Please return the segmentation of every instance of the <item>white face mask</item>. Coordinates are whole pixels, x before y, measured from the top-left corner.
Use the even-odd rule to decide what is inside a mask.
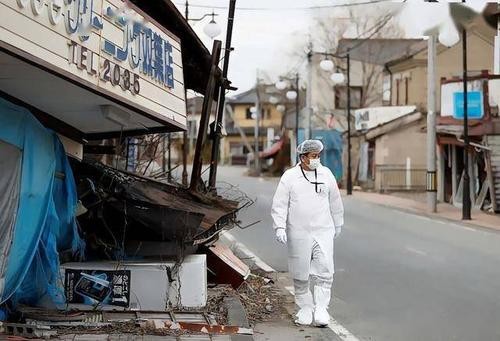
[[[311,159],[310,158],[308,167],[312,170],[316,170],[321,164],[320,158],[316,158],[318,159]]]

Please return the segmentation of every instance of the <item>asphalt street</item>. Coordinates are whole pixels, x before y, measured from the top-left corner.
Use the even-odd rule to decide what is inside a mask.
[[[330,314],[360,340],[500,340],[500,233],[467,227],[461,225],[414,215],[358,200],[355,195],[345,199],[345,228],[335,244],[335,262],[336,268],[333,303],[330,307]],[[243,224],[259,223],[245,230],[233,229],[232,235],[278,271],[287,271],[286,249],[275,241],[271,225],[270,210],[273,194],[279,179],[244,177],[244,168],[222,167],[219,172],[221,180],[235,184],[251,197],[256,199],[256,203],[240,215]]]

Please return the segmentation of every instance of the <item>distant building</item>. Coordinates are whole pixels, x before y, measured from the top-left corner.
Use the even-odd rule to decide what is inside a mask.
[[[426,122],[425,115],[427,111],[427,41],[418,39],[384,39],[362,40],[344,39],[339,42],[339,50],[346,51],[356,45],[355,49],[351,50],[351,58],[362,62],[380,65],[384,70],[381,93],[382,107],[368,107],[354,111],[356,131],[353,130],[352,167],[359,183],[378,190],[413,189],[425,189],[425,178],[420,175],[426,168]],[[493,89],[498,89],[492,80],[495,28],[484,20],[482,16],[478,16],[467,26],[468,38],[468,66],[470,78],[484,81],[480,84],[489,84],[490,91],[482,93],[485,103],[485,119],[494,121],[498,111],[498,102],[492,99]],[[454,162],[461,164],[463,149],[460,142],[460,131],[450,135],[449,126],[460,124],[445,117],[448,113],[441,112],[441,116],[438,120],[438,196],[441,201],[457,202],[460,198],[452,199],[460,182],[460,168],[452,176],[450,167],[453,163],[451,155],[457,155]],[[456,77],[462,73],[462,47],[460,43],[450,48],[438,44],[436,64],[437,77],[436,81],[438,108],[449,102],[454,91],[445,90],[441,85],[445,83],[461,81]],[[475,200],[479,193],[485,177],[478,172],[473,172],[475,185],[472,192]],[[472,154],[473,168],[482,169],[484,161]],[[495,135],[500,134],[495,128],[488,133]],[[392,180],[385,177],[390,171],[393,175]],[[484,133],[476,142],[483,143]],[[490,127],[497,127],[495,123],[488,123]],[[472,81],[469,85],[472,91],[474,86]],[[471,121],[471,126],[479,123]],[[456,185],[452,191],[452,182]]]

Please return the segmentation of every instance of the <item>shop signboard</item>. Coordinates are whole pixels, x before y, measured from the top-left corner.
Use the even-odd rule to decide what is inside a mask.
[[[186,121],[181,49],[179,39],[128,2],[120,0],[0,0],[0,42],[15,53],[20,51],[34,61],[50,67],[52,71],[94,90],[103,93],[142,111],[154,114],[186,125]]]
[[[484,116],[483,105],[483,99],[482,92],[479,91],[467,92],[467,114],[468,118],[473,119],[480,119]],[[453,117],[457,119],[464,119],[464,92],[454,92],[453,97],[454,108],[453,113]]]
[[[441,116],[446,117],[452,117],[456,119],[464,119],[464,107],[463,82],[459,80],[458,81],[448,82],[441,85]],[[473,80],[468,82],[467,87],[467,111],[469,119],[482,119],[484,116],[484,101],[483,86],[484,80]]]

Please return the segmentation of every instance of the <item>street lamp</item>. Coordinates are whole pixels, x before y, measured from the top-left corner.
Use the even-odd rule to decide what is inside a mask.
[[[284,80],[281,80],[277,82],[276,81],[275,86],[276,88],[281,91],[286,89],[288,87],[288,83]]]
[[[204,14],[201,18],[189,18],[189,4],[188,0],[185,0],[185,17],[186,21],[190,21],[197,22],[202,20],[209,16],[213,17],[211,20],[204,28],[204,32],[209,38],[213,39],[221,33],[221,29],[215,21],[215,16],[219,15],[213,12]],[[182,156],[183,162],[182,181],[183,185],[187,186],[187,180],[188,176],[187,169],[187,160],[188,154],[190,150],[188,150],[188,144],[187,133],[185,130],[183,133],[183,141]],[[184,88],[184,97],[187,98],[187,88]],[[228,31],[226,38],[231,36]],[[231,24],[231,30],[232,28],[232,22]],[[169,146],[170,149],[170,143]]]
[[[333,73],[330,77],[331,80],[334,84],[335,85],[344,83],[345,79],[345,77],[343,73],[337,72],[335,73]]]
[[[325,71],[332,71],[334,67],[334,62],[328,59],[325,59],[320,62],[320,68]]]
[[[462,42],[463,80],[463,125],[464,147],[464,166],[462,209],[462,220],[471,220],[471,208],[470,187],[469,164],[469,150],[468,121],[467,74],[467,34],[465,24],[462,22]],[[438,38],[441,44],[450,47],[456,44],[460,39],[454,23],[451,17],[442,26]],[[463,4],[466,0],[462,0]]]
[[[287,99],[291,100],[295,100],[297,97],[298,96],[297,91],[293,90],[290,90],[286,92],[286,95]]]
[[[221,29],[220,27],[216,22],[214,18],[216,14],[213,11],[211,15],[213,17],[212,18],[210,22],[205,26],[203,30],[206,35],[212,39],[213,39],[219,35],[220,35],[221,31]]]
[[[216,23],[215,18],[218,14],[214,13],[214,11],[211,12],[213,13],[207,13],[202,16],[203,17],[197,18],[189,18],[189,2],[186,0],[185,5],[185,17],[186,21],[192,21],[197,22],[202,20],[209,16],[213,17],[212,18],[208,24],[206,24],[203,30],[206,35],[210,38],[213,39],[219,35],[220,35],[221,31],[221,30],[220,26]]]
[[[279,99],[278,98],[274,96],[270,96],[269,98],[269,102],[274,105],[276,105],[279,101]]]
[[[351,107],[350,84],[350,55],[348,50],[345,55],[341,55],[329,53],[322,53],[310,51],[308,55],[319,54],[325,56],[325,59],[320,62],[320,68],[325,71],[332,71],[334,67],[334,62],[326,58],[331,57],[335,58],[346,59],[347,67],[346,71],[347,75],[347,106],[346,110],[347,124],[347,131],[348,149],[347,154],[348,158],[347,173],[347,178],[346,185],[347,195],[352,195],[353,183],[352,185],[351,152]],[[334,72],[330,77],[330,78],[334,84],[339,84],[344,83],[346,77],[340,72]],[[310,91],[311,84],[308,84],[308,91]],[[309,125],[311,121],[309,118]],[[309,61],[313,58],[309,58]],[[311,127],[308,129],[311,130]]]
[[[295,109],[296,113],[295,120],[295,132],[296,144],[298,144],[299,119],[299,113],[300,115],[299,108],[299,75],[300,74],[296,73],[295,78],[295,83],[293,87],[287,91],[285,95],[288,100],[295,101]],[[289,83],[285,80],[281,79],[275,83],[275,87],[279,90],[282,91],[289,87]],[[282,107],[284,112],[285,110],[284,105]]]
[[[458,43],[460,40],[459,34],[454,24],[451,19],[452,18],[448,18],[441,26],[439,32],[438,39],[441,44],[447,47],[450,47]]]

